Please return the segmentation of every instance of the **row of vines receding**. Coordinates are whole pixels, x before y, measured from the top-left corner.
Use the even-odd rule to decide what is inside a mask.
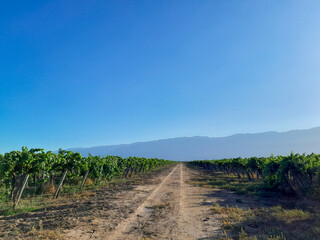
[[[236,158],[216,160],[209,160],[193,161],[191,163],[206,169],[212,172],[218,172],[230,175],[234,175],[240,178],[247,178],[249,182],[258,180],[263,181],[264,187],[268,190],[276,191],[288,194],[295,194],[299,195],[307,193],[313,189],[319,189],[320,185],[320,154],[296,154],[292,153],[288,156],[278,156],[262,157],[240,158]]]
[[[42,149],[30,149],[23,147],[21,151],[12,151],[0,156],[0,186],[5,192],[6,196],[13,201],[13,208],[17,205],[26,186],[34,189],[34,194],[44,194],[44,189],[48,186],[54,186],[53,198],[57,198],[65,181],[77,183],[80,191],[88,179],[97,184],[104,180],[109,181],[116,177],[122,177],[126,178],[138,174],[144,173],[151,169],[164,165],[172,163],[171,161],[153,158],[152,159],[135,157],[122,158],[118,156],[109,156],[103,157],[90,155],[87,157],[82,157],[80,153],[75,153],[71,151],[66,151],[61,149],[56,153]]]

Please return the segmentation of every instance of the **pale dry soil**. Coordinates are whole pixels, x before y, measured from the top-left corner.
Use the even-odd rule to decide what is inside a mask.
[[[201,171],[188,168],[185,164],[180,163],[149,178],[126,184],[121,184],[112,188],[102,189],[91,192],[86,199],[77,199],[51,208],[29,213],[5,217],[0,217],[0,239],[37,239],[36,235],[29,232],[46,231],[51,231],[49,239],[102,239],[175,239],[179,240],[198,239],[219,239],[223,236],[219,215],[211,213],[210,209],[215,203],[236,201],[237,195],[228,191],[202,187],[189,184],[187,180],[196,179],[202,175]],[[251,200],[249,199],[242,204],[250,206]]]
[[[113,225],[108,220],[100,218],[90,224],[84,220],[76,227],[66,232],[69,239],[167,239],[217,239],[220,232],[220,221],[210,214],[209,207],[216,200],[209,197],[211,189],[196,187],[185,182],[198,173],[194,170],[188,169],[184,164],[180,164],[172,168],[170,172],[162,175],[157,178],[154,184],[139,185],[134,189],[135,195],[141,195],[139,203],[133,211],[125,218]],[[124,198],[132,203],[136,203],[136,200],[129,197],[124,194]]]

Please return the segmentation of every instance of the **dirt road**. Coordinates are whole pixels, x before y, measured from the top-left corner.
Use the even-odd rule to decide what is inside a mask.
[[[193,186],[185,182],[190,178],[198,173],[188,168],[183,164],[178,164],[171,171],[159,176],[155,180],[156,184],[137,185],[130,194],[125,192],[117,199],[126,204],[135,206],[126,217],[117,223],[114,223],[115,227],[110,226],[115,219],[110,221],[108,218],[90,220],[83,218],[77,226],[71,230],[66,232],[68,239],[162,239],[216,239],[220,231],[220,222],[209,212],[209,206],[216,200],[209,197],[211,189]],[[113,213],[113,218],[118,218]]]
[[[139,176],[127,181],[99,189],[93,190],[68,197],[61,196],[53,206],[41,209],[36,211],[12,216],[0,217],[0,239],[36,239],[40,236],[50,235],[50,238],[43,237],[40,239],[75,239],[79,240],[86,239],[170,239],[178,240],[197,239],[220,239],[220,223],[216,215],[211,213],[210,208],[215,202],[229,198],[229,196],[219,196],[218,190],[196,186],[186,183],[190,179],[195,179],[201,175],[201,171],[188,168],[185,164],[178,164],[171,167],[153,172],[147,175]]]
[[[218,176],[208,175],[208,172],[198,169],[190,168],[185,164],[181,163],[176,165],[154,170],[144,175],[134,176],[129,179],[120,179],[98,189],[87,191],[69,196],[63,195],[49,207],[40,209],[36,211],[12,216],[0,216],[0,239],[9,240],[28,239],[54,239],[83,240],[87,239],[128,240],[166,239],[179,240],[197,239],[201,240],[208,239],[226,239],[226,235],[222,229],[222,223],[225,224],[223,213],[212,210],[212,206],[219,207],[231,206],[234,211],[231,216],[238,216],[246,210],[251,209],[266,213],[266,217],[270,213],[268,209],[280,204],[278,197],[273,203],[271,198],[261,199],[255,199],[251,196],[239,195],[227,190],[211,188],[210,180]],[[274,224],[274,217],[268,220],[259,218],[241,223],[239,219],[236,226],[246,226],[246,235],[255,236],[267,226]],[[303,217],[296,226],[309,226]],[[302,201],[296,205],[290,205],[293,213],[298,214],[292,206],[302,206]],[[290,230],[290,224],[276,220]],[[314,214],[314,219],[309,220],[312,224],[318,217]],[[238,238],[239,233],[235,231],[232,236]],[[284,198],[285,204],[282,206],[288,206],[288,199]],[[298,219],[291,212],[292,219]],[[285,216],[283,212],[280,207],[281,216]],[[315,206],[314,202],[309,206]],[[260,225],[255,224],[260,221]],[[303,239],[298,237],[294,239]],[[311,237],[310,239],[319,239]],[[230,236],[228,232],[228,240]]]

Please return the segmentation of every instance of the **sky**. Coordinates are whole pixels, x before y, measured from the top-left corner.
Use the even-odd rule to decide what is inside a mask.
[[[283,131],[294,129],[304,129],[320,126],[320,1],[279,0],[228,0],[213,0],[105,1],[86,0],[28,1],[2,1],[0,12],[0,153],[19,149],[23,146],[44,148],[48,150],[55,150],[59,148],[80,147],[126,143],[184,136],[209,136],[216,137],[248,132]]]

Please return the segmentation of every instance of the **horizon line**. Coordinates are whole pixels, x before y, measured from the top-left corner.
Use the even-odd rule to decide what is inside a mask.
[[[65,150],[76,149],[83,149],[99,147],[116,146],[125,145],[129,145],[139,143],[143,143],[160,141],[167,140],[183,138],[193,138],[197,137],[206,138],[226,138],[238,135],[249,135],[258,134],[273,133],[277,133],[281,134],[282,133],[286,133],[296,131],[301,131],[310,130],[318,128],[320,128],[320,126],[316,126],[316,127],[301,129],[295,129],[284,131],[275,131],[271,130],[269,131],[259,132],[237,133],[225,136],[220,137],[200,136],[199,135],[191,136],[174,137],[155,139],[156,140],[139,141],[128,143],[109,144],[105,145],[100,145],[85,147],[70,147],[65,149]]]

